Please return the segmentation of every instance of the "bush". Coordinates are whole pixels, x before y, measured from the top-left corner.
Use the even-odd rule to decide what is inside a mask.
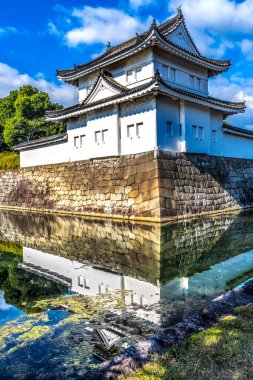
[[[20,168],[20,163],[19,154],[14,152],[4,152],[0,153],[0,170],[15,170]]]

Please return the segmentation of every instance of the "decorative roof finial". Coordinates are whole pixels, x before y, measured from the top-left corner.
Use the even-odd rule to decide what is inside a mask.
[[[153,19],[153,21],[150,27],[150,29],[156,29],[157,28],[157,24],[155,19]]]
[[[112,42],[108,41],[107,46],[107,50],[110,50],[111,48],[111,43]]]
[[[136,40],[138,43],[141,39],[141,37],[137,32],[136,34]]]
[[[161,79],[161,75],[158,69],[157,68],[155,75],[155,79],[158,81],[162,80]]]
[[[182,4],[180,4],[177,9],[178,15],[178,16],[180,19],[183,18],[182,8]]]

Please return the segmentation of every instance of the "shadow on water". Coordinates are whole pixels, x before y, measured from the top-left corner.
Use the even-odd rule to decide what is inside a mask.
[[[29,328],[40,326],[39,333],[29,344],[19,344],[15,350],[13,345],[4,348],[3,362],[7,368],[3,374],[3,378],[14,378],[18,363],[22,362],[19,368],[20,378],[49,378],[55,374],[58,369],[61,378],[78,378],[84,376],[86,370],[100,362],[93,357],[95,342],[99,334],[105,346],[123,336],[132,338],[121,339],[126,345],[143,336],[147,336],[183,318],[207,304],[212,299],[227,290],[238,285],[253,276],[253,213],[246,212],[218,217],[204,217],[160,227],[148,225],[130,224],[120,222],[87,220],[75,217],[18,213],[13,211],[0,213],[0,289],[4,294],[4,304],[27,313],[30,304],[36,300],[59,296],[70,290],[80,295],[93,297],[118,291],[124,307],[122,311],[115,313],[108,308],[92,322],[92,328],[87,320],[63,324],[66,315],[56,322],[48,313],[45,322],[32,321],[29,315],[23,315],[15,320],[18,326],[20,318],[26,318]],[[23,339],[20,331],[21,339],[18,334],[8,338],[8,345]]]

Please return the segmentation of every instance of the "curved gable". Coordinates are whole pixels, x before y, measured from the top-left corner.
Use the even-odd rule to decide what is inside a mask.
[[[199,55],[199,53],[195,46],[194,45],[188,31],[187,30],[184,25],[184,23],[181,23],[176,30],[164,37],[168,40],[172,42],[182,48],[187,50],[192,53]]]
[[[111,83],[109,82],[114,80],[108,78],[108,79],[103,75],[101,75],[98,79],[96,83],[88,96],[85,101],[86,105],[87,104],[95,102],[115,96],[121,94],[124,90],[120,87],[120,83],[117,87],[117,83]]]

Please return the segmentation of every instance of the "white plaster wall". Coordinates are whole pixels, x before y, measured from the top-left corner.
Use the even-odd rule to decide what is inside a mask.
[[[187,102],[185,104],[185,130],[186,150],[187,152],[198,153],[203,153],[210,154],[210,109],[193,103]],[[204,136],[203,140],[198,139],[194,139],[193,129],[193,125],[200,127],[204,127]]]
[[[147,50],[134,55],[108,68],[112,74],[114,79],[121,84],[130,88],[141,85],[146,82],[151,80],[154,75],[153,54],[151,49],[147,49]],[[127,81],[127,71],[132,70],[134,71],[137,67],[142,67],[142,71],[137,74],[137,79],[134,74],[130,82]]]
[[[121,106],[121,118],[120,122],[121,126],[121,155],[144,152],[152,150],[157,147],[156,122],[156,100],[151,98],[147,99],[140,100],[136,100],[133,102],[129,102]],[[132,136],[128,136],[128,126],[132,125],[136,126],[137,123],[144,123],[139,128],[139,137],[134,132]]]
[[[174,151],[179,151],[180,147],[180,132],[179,109],[179,101],[175,101],[168,97],[162,96],[157,97],[157,137],[158,145],[159,149],[163,150]],[[173,133],[171,137],[170,131],[168,131],[167,122],[172,122],[173,128]]]
[[[227,157],[246,158],[253,159],[253,139],[237,136],[226,134],[224,132],[224,156]]]
[[[27,150],[20,152],[20,167],[26,167],[39,165],[43,165],[60,163],[69,161],[68,146],[68,142],[60,142],[62,143],[53,144],[49,146],[42,147],[40,148]]]
[[[117,115],[117,111],[115,107],[111,107],[104,110],[98,111],[88,114],[86,119],[79,119],[76,123],[72,122],[68,124],[68,149],[71,162],[72,161],[82,160],[95,157],[100,157],[118,155],[118,140]],[[82,135],[83,144],[78,146],[74,145],[74,138],[79,136],[80,140]],[[98,131],[96,143],[95,135]],[[102,142],[102,133],[104,138]]]
[[[176,87],[181,88],[185,90],[190,90],[191,92],[198,93],[202,95],[208,95],[208,73],[206,69],[188,62],[185,62],[179,58],[172,55],[173,54],[157,51],[154,54],[154,67],[155,73],[158,69],[161,75],[163,75],[163,65],[167,65],[168,67],[172,67],[176,69],[176,75],[175,82],[170,80],[170,78],[163,77],[164,80]],[[196,87],[196,79],[197,77],[201,79],[201,85],[199,91]],[[190,75],[194,75],[194,79],[195,87],[192,87],[191,82]]]

